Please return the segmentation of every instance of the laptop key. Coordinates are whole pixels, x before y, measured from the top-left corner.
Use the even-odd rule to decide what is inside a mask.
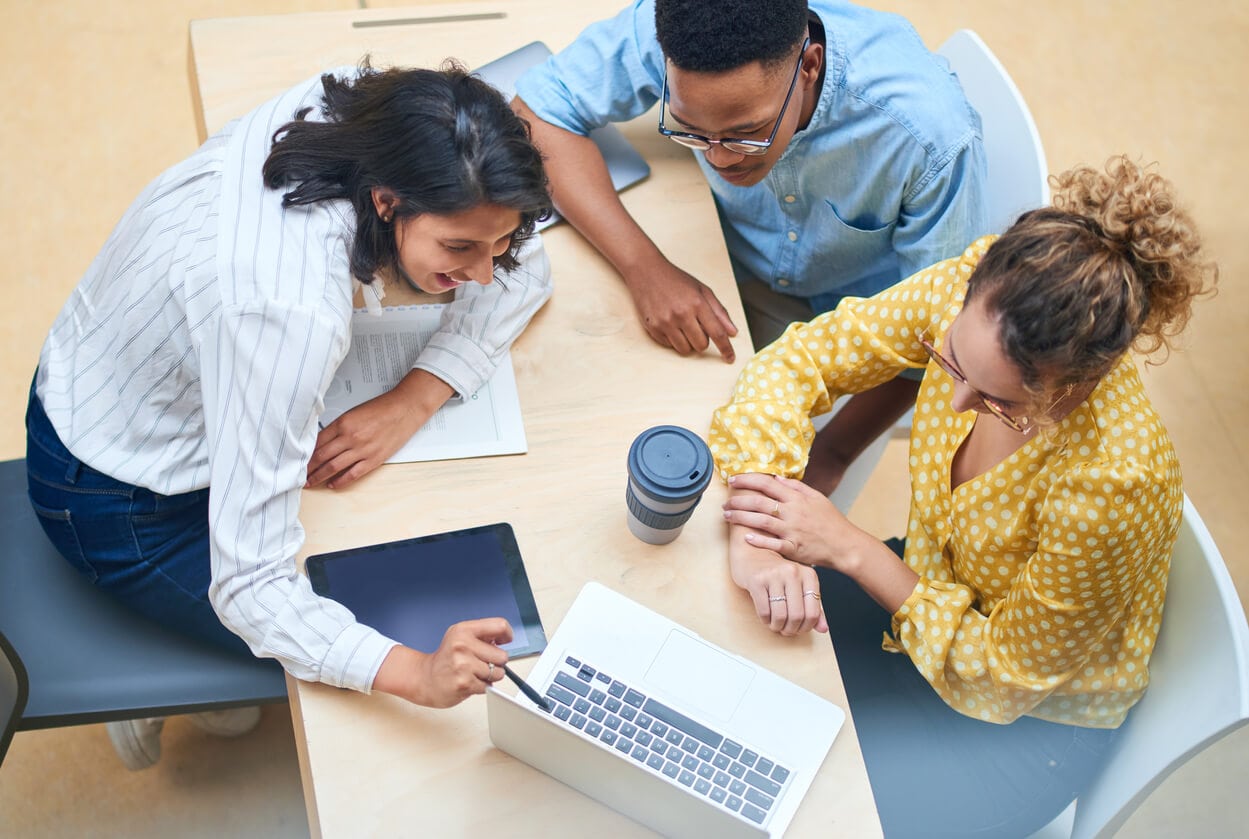
[[[609,730],[602,730],[600,735],[598,735],[600,740],[608,745],[612,745],[616,742],[617,736],[616,732]]]
[[[619,698],[624,695],[628,688],[622,683],[618,681],[613,681],[608,688],[608,692],[611,696]]]
[[[761,824],[766,817],[766,813],[749,803],[745,803],[741,809],[741,814],[757,824]]]
[[[589,701],[595,704],[599,705],[603,704],[604,700],[607,699],[607,694],[601,690],[595,689],[589,693]]]
[[[710,783],[702,778],[698,778],[695,782],[694,787],[695,791],[706,796],[712,788]]]
[[[661,756],[666,754],[668,747],[665,741],[658,738],[655,738],[650,746],[650,749],[657,754],[661,755]]]
[[[744,764],[745,766],[750,767],[754,765],[758,757],[757,753],[751,750],[747,749],[740,758],[740,762]]]
[[[646,765],[656,770],[661,770],[664,765],[664,758],[660,755],[652,752],[646,761]]]
[[[635,719],[637,712],[636,708],[629,705],[624,705],[618,713],[624,719],[632,721]]]
[[[601,725],[592,721],[586,722],[585,729],[586,733],[596,738],[603,729]]]
[[[725,790],[721,787],[712,787],[710,794],[710,798],[717,803],[722,803],[725,801],[727,794]]]
[[[713,780],[718,785],[722,787],[727,787],[732,780],[728,774],[722,771],[716,772]]]
[[[681,764],[685,769],[693,771],[699,768],[699,760],[693,755],[687,755],[681,760]]]
[[[620,737],[616,742],[615,747],[617,750],[625,754],[629,754],[631,751],[633,746],[633,742],[624,737]]]
[[[752,786],[757,788],[771,796],[777,796],[782,788],[779,784],[766,777],[750,769],[745,776],[745,781]]]
[[[572,676],[562,671],[556,673],[554,680],[556,684],[560,685],[570,690],[583,697],[587,696],[590,691],[589,686]]]
[[[621,701],[614,697],[609,697],[603,704],[607,710],[613,713],[617,713],[621,706]]]
[[[742,750],[742,746],[734,741],[726,739],[720,747],[720,750],[727,754],[731,758],[735,759],[739,757]]]
[[[572,726],[578,729],[583,728],[587,721],[583,715],[578,714],[574,714],[569,722]]]
[[[557,705],[554,712],[556,717],[561,720],[566,721],[570,718],[572,711],[568,706],[562,705]]]
[[[714,767],[707,763],[703,762],[699,764],[699,765],[696,771],[701,778],[710,779],[712,778],[715,772]]]
[[[735,761],[729,766],[729,774],[736,778],[741,778],[746,774],[747,770],[742,764]]]
[[[682,748],[686,751],[692,754],[697,752],[700,743],[692,737],[686,736],[682,744]]]
[[[695,782],[695,777],[693,773],[687,770],[685,770],[680,773],[678,780],[682,785],[690,786]]]
[[[652,717],[644,713],[639,713],[637,716],[636,721],[640,728],[649,729],[654,721]],[[661,735],[662,737],[662,732],[654,732]]]
[[[573,708],[578,712],[584,714],[588,713],[592,707],[589,701],[583,698],[577,697],[573,703]]]
[[[745,800],[765,810],[769,809],[772,805],[774,800],[770,797],[765,795],[754,788],[749,788],[744,796]]]
[[[573,705],[578,697],[571,692],[554,684],[548,688],[547,693],[548,696],[565,705]]]
[[[701,761],[708,761],[712,760],[716,753],[711,747],[704,745],[700,745],[697,754]]]
[[[770,775],[775,764],[769,759],[761,757],[757,762],[754,768],[762,775]]]
[[[624,722],[621,724],[620,731],[621,735],[625,737],[632,738],[638,733],[636,726],[628,722]]]
[[[662,770],[663,774],[671,778],[676,778],[680,771],[680,767],[675,763],[669,760],[665,762]]]
[[[790,774],[788,769],[779,765],[777,765],[773,770],[771,774],[771,779],[779,783],[784,784]]]
[[[624,701],[630,705],[636,707],[641,707],[646,697],[641,693],[635,690],[629,689],[624,696]]]
[[[597,722],[601,722],[606,718],[607,714],[603,708],[596,706],[592,706],[589,711],[588,715]]]
[[[600,671],[595,675],[596,682],[600,682],[606,685],[610,684],[612,680],[611,677]]]
[[[605,722],[606,726],[613,730],[618,730],[622,723],[622,720],[615,715],[609,714]]]
[[[641,745],[646,747],[650,747],[653,737],[649,732],[642,730],[638,730],[635,736],[636,741]]]
[[[581,662],[573,657],[569,656],[564,660],[569,666],[575,669],[579,669],[581,666]]]
[[[728,768],[731,762],[731,758],[722,752],[718,752],[712,759],[712,762],[717,769],[723,770]]]
[[[684,735],[679,731],[675,729],[670,729],[665,737],[666,741],[679,748],[684,739]]]
[[[733,779],[728,786],[729,792],[735,795],[741,796],[745,794],[748,789],[747,785],[742,780]]]
[[[588,665],[584,665],[577,672],[577,678],[587,683],[591,682],[596,671]]]
[[[709,728],[689,718],[677,711],[649,697],[642,708],[649,714],[715,748],[719,747],[724,740],[722,736]]]
[[[640,762],[646,760],[646,759],[650,753],[644,745],[639,744],[635,744],[631,753],[631,757]]]
[[[733,812],[737,812],[740,808],[743,802],[739,797],[730,794],[725,802],[725,806]]]

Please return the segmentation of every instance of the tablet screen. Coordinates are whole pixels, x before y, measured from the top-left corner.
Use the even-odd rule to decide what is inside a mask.
[[[456,622],[487,617],[504,617],[512,626],[514,641],[501,647],[513,658],[542,652],[546,639],[512,528],[507,523],[500,523],[308,557],[306,566],[313,590],[342,604],[353,612],[357,620],[393,639],[422,652],[431,653],[437,649],[447,629]]]

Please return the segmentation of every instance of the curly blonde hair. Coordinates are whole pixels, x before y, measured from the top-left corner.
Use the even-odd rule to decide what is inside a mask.
[[[1093,380],[1106,374],[1130,347],[1147,354],[1165,347],[1188,323],[1194,298],[1212,291],[1217,279],[1217,266],[1207,258],[1191,217],[1177,205],[1170,181],[1121,155],[1109,159],[1103,173],[1084,165],[1050,178],[1054,206],[1026,213],[990,247],[970,278],[967,301],[981,296],[988,311],[997,316],[1004,352],[1023,371],[1026,388],[1037,395],[1046,389]]]

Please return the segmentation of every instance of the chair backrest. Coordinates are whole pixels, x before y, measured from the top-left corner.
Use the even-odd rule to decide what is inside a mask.
[[[1144,696],[1131,711],[1101,773],[1076,802],[1072,839],[1108,838],[1167,776],[1198,752],[1249,721],[1249,628],[1245,613],[1219,551],[1191,501],[1186,496],[1181,527],[1171,566],[1160,633],[1150,661],[1150,684]]]
[[[1002,64],[974,31],[965,29],[953,34],[937,51],[956,73],[968,100],[981,116],[984,148],[987,160],[987,185],[990,232],[999,233],[1007,229],[1021,212],[1047,205],[1049,201],[1048,171],[1044,152],[1036,126],[1024,99]]]
[[[20,659],[6,637],[0,633],[0,763],[2,763],[26,704],[28,692],[27,674]]]
[[[133,613],[90,584],[59,555],[41,527],[28,497],[25,460],[0,461],[0,533],[5,541],[0,549],[0,630],[20,656],[28,674],[29,692],[17,729],[24,730],[191,712],[286,700],[285,673],[276,662],[241,656],[183,637]]]

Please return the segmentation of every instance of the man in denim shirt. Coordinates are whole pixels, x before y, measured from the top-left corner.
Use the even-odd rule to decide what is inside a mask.
[[[788,323],[833,308],[843,295],[867,296],[962,250],[987,229],[984,201],[985,164],[978,118],[943,61],[930,53],[905,19],[831,0],[635,0],[614,18],[591,25],[567,49],[525,74],[517,84],[516,110],[531,122],[535,142],[544,150],[557,209],[621,272],[650,337],[682,354],[699,353],[713,343],[730,363],[736,327],[708,287],[667,260],[624,208],[611,184],[603,159],[587,135],[593,128],[642,115],[668,90],[660,130],[694,149],[714,195],[756,346],[771,342]],[[816,445],[840,442],[846,464],[914,400],[915,382],[896,381],[852,400],[860,409]]]

